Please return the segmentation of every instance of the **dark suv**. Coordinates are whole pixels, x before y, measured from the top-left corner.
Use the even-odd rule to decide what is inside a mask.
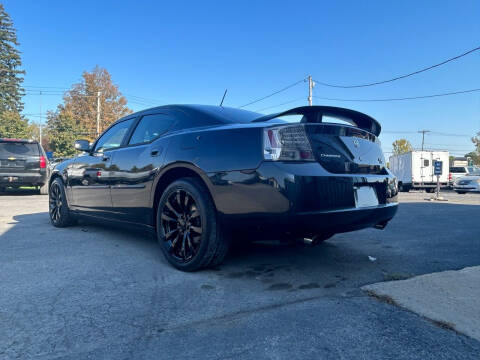
[[[48,190],[47,158],[43,148],[38,142],[29,140],[0,138],[0,192],[4,192],[7,187],[17,188],[21,186],[34,186],[39,188],[41,194],[47,195]]]

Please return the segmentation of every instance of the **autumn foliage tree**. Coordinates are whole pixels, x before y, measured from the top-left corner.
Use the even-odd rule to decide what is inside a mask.
[[[50,147],[54,152],[56,156],[68,156],[74,154],[73,145],[74,139],[81,138],[92,140],[96,139],[97,123],[97,95],[100,91],[100,132],[106,129],[111,123],[124,116],[132,112],[127,106],[127,99],[123,97],[118,88],[112,81],[111,76],[106,69],[97,66],[90,72],[84,71],[82,75],[82,82],[73,85],[71,89],[65,93],[63,100],[64,103],[58,106],[56,111],[48,113],[48,120],[47,124],[50,143]]]
[[[90,72],[84,71],[82,75],[82,81],[76,84],[65,94],[63,110],[73,116],[79,126],[88,134],[90,139],[94,139],[96,135],[97,101],[98,92],[100,92],[100,133],[113,122],[131,112],[127,106],[127,102],[126,98],[122,96],[117,86],[112,83],[111,76],[107,70],[97,66]]]
[[[406,153],[413,150],[411,143],[408,140],[404,139],[398,139],[400,140],[395,140],[392,145],[393,147],[393,153],[394,155],[398,155]]]

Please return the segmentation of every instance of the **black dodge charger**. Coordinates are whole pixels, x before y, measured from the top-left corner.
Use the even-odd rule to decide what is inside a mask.
[[[194,105],[172,105],[153,108],[129,115],[115,122],[92,144],[85,140],[77,140],[74,147],[83,153],[56,166],[52,173],[49,186],[49,212],[52,224],[58,227],[71,225],[79,216],[148,227],[155,230],[162,250],[167,260],[178,269],[190,271],[219,264],[225,257],[232,237],[253,239],[259,237],[266,239],[303,238],[317,244],[335,234],[369,227],[384,228],[397,210],[397,180],[387,169],[378,138],[381,128],[379,123],[368,115],[348,109],[322,106],[299,107],[284,112],[268,115],[226,107]]]

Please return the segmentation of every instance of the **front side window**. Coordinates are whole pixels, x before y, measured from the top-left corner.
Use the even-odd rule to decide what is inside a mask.
[[[112,127],[106,132],[105,132],[97,142],[95,148],[95,152],[103,152],[107,150],[117,148],[121,146],[123,140],[134,120],[135,119],[128,119],[130,120],[123,121],[117,124]]]
[[[140,144],[150,142],[154,140],[166,132],[172,125],[174,121],[172,117],[164,114],[155,114],[143,116],[135,130],[129,142],[130,145]]]

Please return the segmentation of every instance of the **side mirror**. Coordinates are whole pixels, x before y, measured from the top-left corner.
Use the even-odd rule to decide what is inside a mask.
[[[79,151],[86,152],[90,152],[91,150],[91,146],[89,141],[87,140],[76,140],[74,144],[74,148]]]

